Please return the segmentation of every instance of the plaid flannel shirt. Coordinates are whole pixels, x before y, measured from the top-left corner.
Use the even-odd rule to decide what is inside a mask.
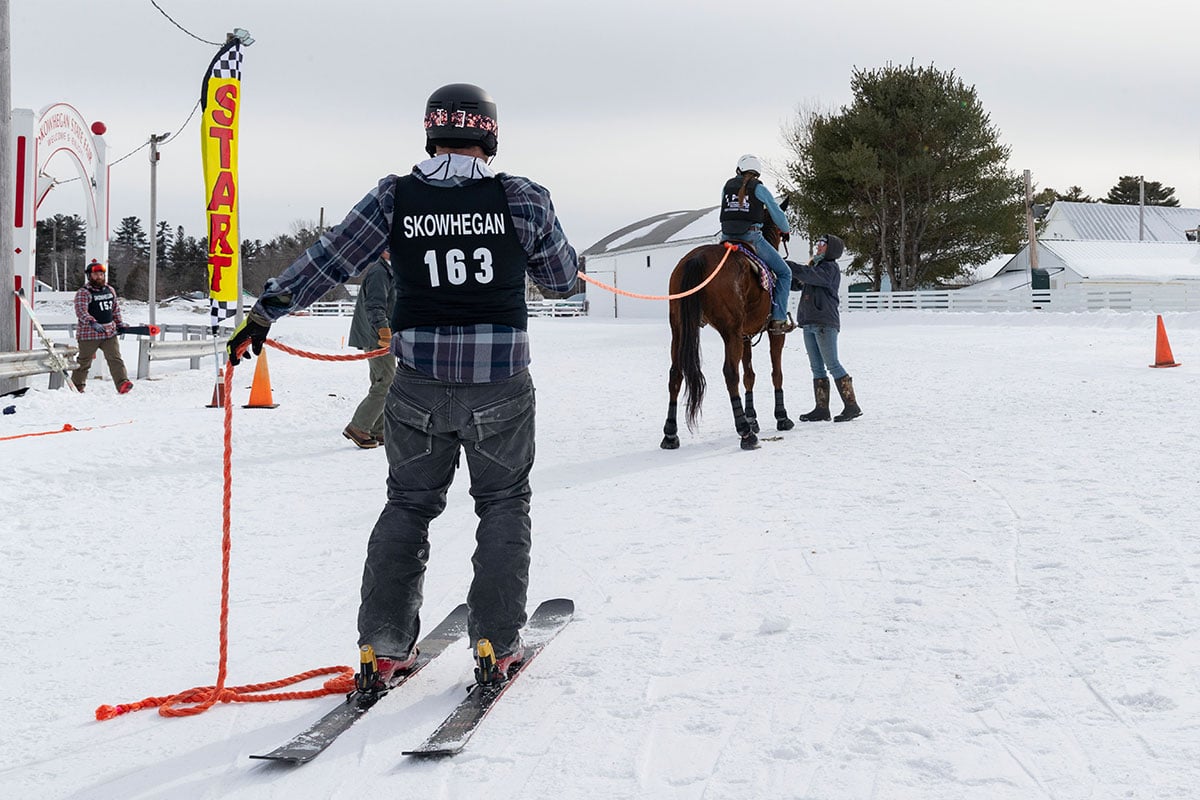
[[[117,335],[118,328],[124,325],[119,303],[115,290],[113,290],[113,322],[106,324],[101,324],[89,313],[88,308],[92,298],[88,289],[85,285],[79,289],[75,295],[73,304],[78,323],[76,331],[77,340],[101,341]]]
[[[251,314],[268,323],[312,304],[331,288],[363,272],[388,246],[394,206],[396,174],[383,178],[348,214],[341,224],[328,231],[279,276],[269,280]],[[537,285],[555,291],[568,291],[574,284],[578,267],[578,255],[568,242],[557,219],[548,190],[524,177],[492,172],[483,160],[456,154],[444,154],[419,163],[411,172],[417,179],[436,186],[460,186],[493,176],[498,177],[505,191],[518,240],[528,257],[528,274]],[[484,383],[502,380],[524,371],[530,363],[528,332],[500,325],[418,327],[394,332],[392,350],[404,365],[442,381],[461,383]]]

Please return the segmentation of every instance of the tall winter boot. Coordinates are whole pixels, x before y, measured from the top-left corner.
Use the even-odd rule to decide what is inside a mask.
[[[826,377],[812,380],[815,400],[815,406],[813,410],[805,414],[799,415],[798,419],[802,421],[827,421],[831,419],[829,408],[830,392],[830,379]]]
[[[861,416],[862,412],[857,404],[851,376],[847,375],[835,380],[835,383],[844,405],[843,411],[834,417],[834,422],[848,421]]]

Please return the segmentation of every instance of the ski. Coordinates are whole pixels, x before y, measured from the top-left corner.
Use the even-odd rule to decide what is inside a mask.
[[[123,326],[118,328],[118,335],[131,334],[138,335],[157,336],[161,331],[160,327],[156,325],[136,325],[132,326]]]
[[[80,393],[71,377],[71,368],[65,357],[54,349],[54,344],[49,338],[45,330],[37,319],[31,302],[26,298],[23,290],[15,289],[14,294],[25,307],[44,347],[48,351],[50,364],[57,371],[61,372],[70,391],[74,393]]]
[[[312,760],[329,746],[336,738],[347,730],[385,695],[405,682],[466,634],[467,606],[463,603],[454,609],[431,631],[417,643],[418,657],[412,668],[398,677],[385,692],[364,692],[357,689],[349,693],[343,702],[316,721],[307,729],[276,749],[262,755],[251,755],[249,758],[303,764]]]
[[[489,711],[516,679],[545,647],[571,621],[574,611],[573,600],[559,598],[546,601],[540,604],[530,617],[527,625],[522,634],[526,651],[526,658],[510,670],[506,680],[497,684],[473,684],[467,695],[429,737],[418,747],[412,750],[403,751],[403,755],[423,758],[452,756],[461,752]]]

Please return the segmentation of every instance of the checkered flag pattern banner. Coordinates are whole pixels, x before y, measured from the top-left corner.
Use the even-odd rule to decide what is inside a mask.
[[[210,77],[221,79],[232,79],[240,82],[242,61],[241,42],[237,41],[232,48],[220,52],[214,61],[210,73]]]
[[[237,306],[236,302],[229,302],[210,300],[210,324],[215,333],[222,322],[236,314]]]
[[[240,115],[240,87],[243,57],[241,39],[230,39],[213,57],[205,74],[202,90],[201,151],[205,182],[205,204],[209,235],[208,269],[211,324],[215,332],[223,321],[236,315],[240,298],[240,264],[237,193],[238,173],[238,122]]]

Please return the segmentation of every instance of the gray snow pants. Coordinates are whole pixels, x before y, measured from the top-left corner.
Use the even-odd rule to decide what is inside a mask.
[[[410,652],[419,635],[424,573],[429,554],[428,524],[443,511],[461,450],[465,453],[478,522],[471,583],[467,597],[469,639],[489,638],[500,656],[514,648],[525,621],[531,541],[529,476],[534,459],[534,387],[528,370],[500,383],[454,384],[439,382],[400,364],[387,398],[385,417],[385,449],[389,465],[386,504],[370,536],[363,575],[358,619],[359,645],[371,644],[379,655],[402,656]]]

